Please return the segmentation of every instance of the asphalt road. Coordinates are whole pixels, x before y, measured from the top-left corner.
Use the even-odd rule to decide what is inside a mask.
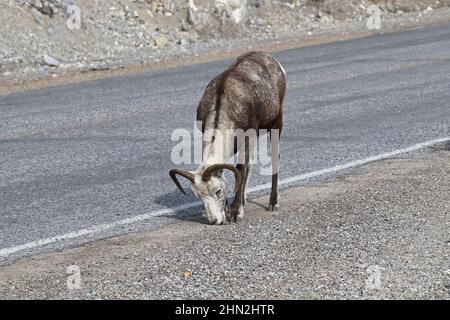
[[[170,160],[171,149],[176,143],[170,141],[172,131],[177,128],[193,129],[196,106],[208,81],[230,64],[228,60],[204,64],[18,93],[0,97],[0,250],[98,225],[192,202],[194,196],[182,196],[168,177],[168,170],[173,167]],[[288,87],[285,108],[285,127],[281,145],[282,159],[281,178],[314,171],[449,135],[450,117],[450,25],[385,35],[281,52],[273,55],[284,65],[288,75]],[[48,245],[44,249],[51,250],[120,233],[158,227],[170,217],[155,217],[147,220]],[[39,247],[0,257],[1,262],[43,250]],[[268,177],[260,176],[256,167],[250,184],[255,185],[268,182]],[[190,209],[188,214],[199,214],[201,209]]]

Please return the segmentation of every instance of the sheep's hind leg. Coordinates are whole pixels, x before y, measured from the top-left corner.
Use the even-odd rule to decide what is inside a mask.
[[[270,197],[268,209],[270,211],[274,211],[278,210],[279,206],[278,182],[279,160],[280,160],[279,143],[281,132],[281,125],[277,132],[277,136],[272,137],[272,132],[270,133],[271,141],[271,149],[272,171],[272,184]]]

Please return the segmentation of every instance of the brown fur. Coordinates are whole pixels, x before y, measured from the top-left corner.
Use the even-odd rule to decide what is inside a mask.
[[[227,70],[215,77],[208,85],[197,109],[197,120],[201,121],[205,123],[212,107],[219,112],[219,117],[221,112],[226,112],[237,128],[245,130],[252,128],[257,130],[260,129],[270,129],[282,126],[282,106],[286,88],[286,80],[284,74],[276,60],[266,53],[260,52],[250,52],[240,56]]]
[[[279,129],[280,135],[283,123],[282,115],[283,104],[286,88],[286,77],[278,62],[268,54],[261,52],[250,52],[240,56],[227,70],[217,76],[209,83],[199,104],[197,111],[197,120],[203,122],[202,132],[210,128],[206,128],[210,116],[214,115],[213,128],[216,128],[220,117],[225,115],[232,123],[234,128],[244,130],[253,129],[257,131],[261,129]],[[245,205],[245,184],[247,180],[250,167],[247,159],[246,164],[236,166],[243,178],[231,207],[231,217],[236,219],[239,207]],[[278,200],[277,184],[278,174],[273,174],[272,179],[272,189],[269,206],[270,211],[276,208]],[[246,144],[246,158],[248,158],[248,148]],[[279,160],[272,159],[272,163]]]

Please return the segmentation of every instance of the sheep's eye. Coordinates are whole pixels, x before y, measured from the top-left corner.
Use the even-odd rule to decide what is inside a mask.
[[[217,190],[215,194],[216,194],[217,197],[219,197],[221,192],[221,189]]]

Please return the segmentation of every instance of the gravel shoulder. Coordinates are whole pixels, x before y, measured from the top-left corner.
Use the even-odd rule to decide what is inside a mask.
[[[450,299],[450,269],[449,202],[450,155],[448,145],[388,160],[376,162],[325,183],[287,189],[282,192],[281,209],[275,213],[265,212],[266,197],[250,200],[245,219],[239,224],[218,227],[206,225],[206,219],[199,217],[189,220],[176,220],[159,230],[110,238],[67,250],[33,256],[0,268],[0,298],[14,299],[45,298],[68,299],[72,298],[91,299],[135,298],[142,299],[180,298],[185,299],[386,299]],[[72,290],[67,289],[67,268],[71,265],[78,265],[81,271],[81,288]]]

